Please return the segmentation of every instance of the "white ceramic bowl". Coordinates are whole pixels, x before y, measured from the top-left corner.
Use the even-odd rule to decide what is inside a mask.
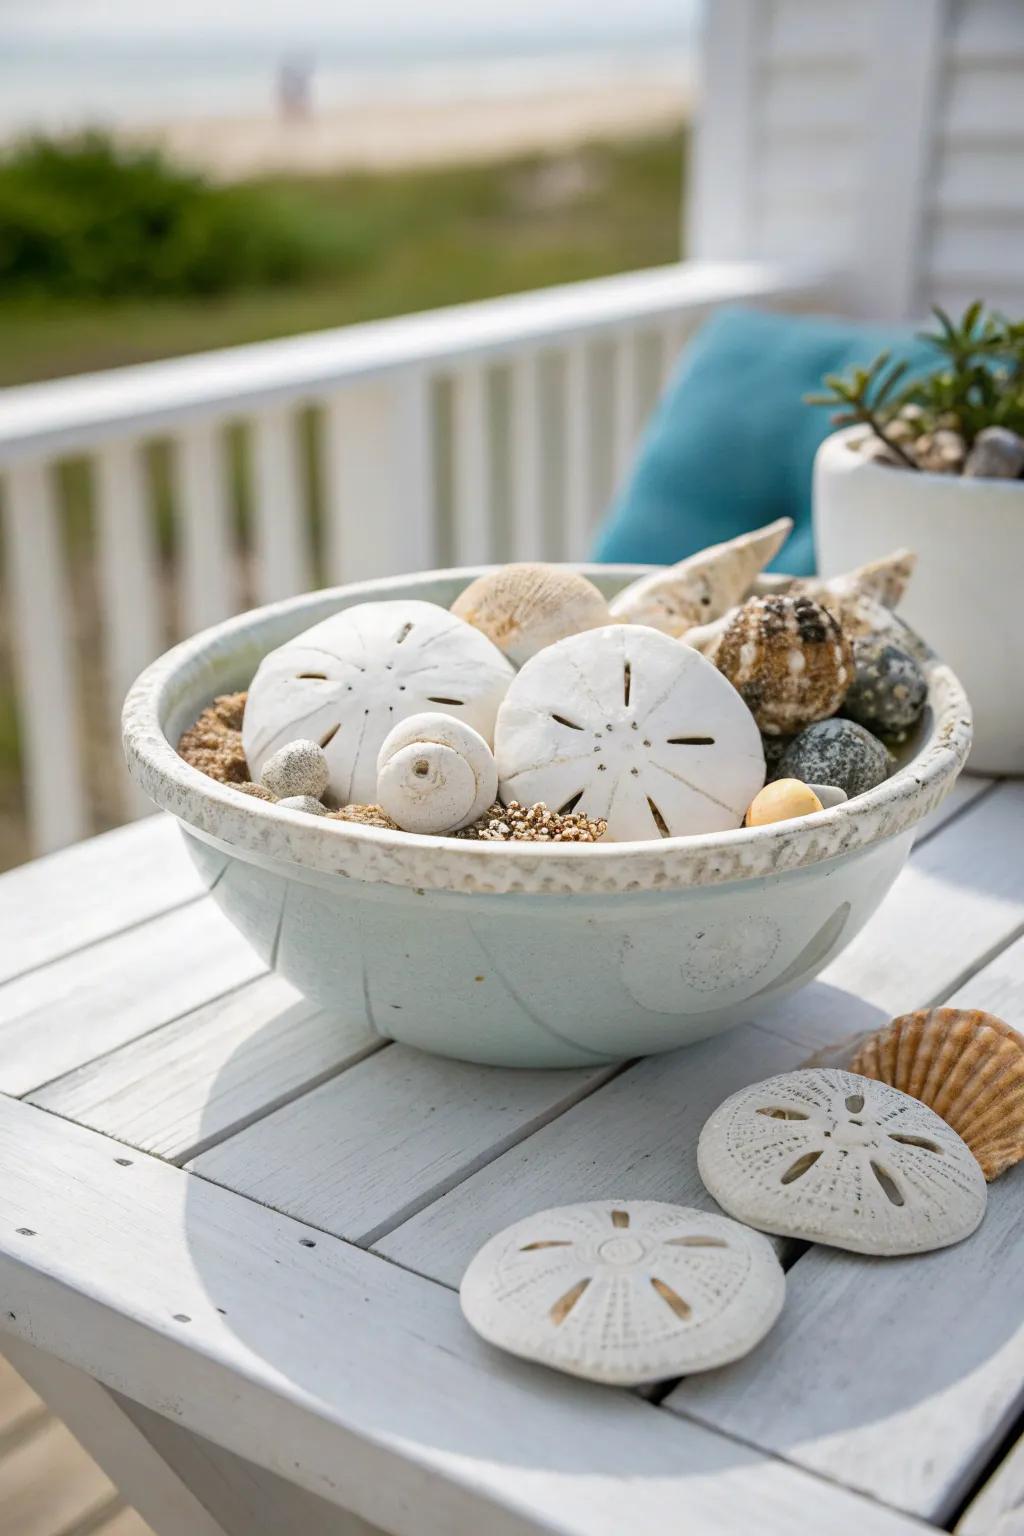
[[[265,960],[322,1007],[365,1018],[378,1033],[426,1050],[487,1063],[547,1068],[608,1061],[677,1047],[755,1015],[763,1001],[803,985],[846,945],[881,901],[908,854],[915,824],[950,790],[970,746],[970,715],[962,689],[946,665],[929,661],[929,702],[913,754],[885,784],[851,802],[795,822],[709,835],[642,842],[544,847],[420,837],[316,818],[244,796],[184,763],[173,744],[214,696],[246,687],[264,653],[339,609],[368,599],[408,596],[449,604],[478,568],[358,584],[297,598],[240,616],[186,641],[155,662],[133,686],[124,710],[124,744],[131,773],[156,803],[176,817],[217,902]],[[641,569],[636,567],[581,567],[609,596]]]

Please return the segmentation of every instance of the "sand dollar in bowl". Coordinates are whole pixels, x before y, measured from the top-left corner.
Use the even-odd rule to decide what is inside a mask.
[[[916,825],[951,788],[970,744],[969,711],[959,682],[941,661],[927,657],[928,705],[892,776],[856,798],[793,821],[632,841],[551,844],[460,840],[304,815],[214,781],[179,757],[174,744],[215,696],[247,688],[264,655],[338,612],[369,601],[417,600],[448,606],[481,571],[473,568],[363,583],[291,599],[230,620],[170,650],[141,676],[125,702],[124,741],[131,773],[157,804],[175,816],[215,899],[264,960],[324,1008],[364,1019],[380,1034],[432,1052],[488,1063],[538,1067],[574,1066],[674,1048],[755,1015],[763,1001],[803,985],[846,945],[878,905],[905,861]],[[642,573],[637,567],[581,567],[608,600]]]

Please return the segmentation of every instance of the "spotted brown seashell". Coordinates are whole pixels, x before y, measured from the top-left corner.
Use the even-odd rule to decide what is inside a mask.
[[[836,713],[853,678],[852,646],[837,621],[823,606],[806,597],[780,594],[751,598],[734,614],[715,652],[714,662],[747,703],[761,731],[769,735],[789,735]]]
[[[936,1008],[902,1015],[863,1042],[850,1065],[853,1072],[888,1083],[929,1106],[958,1133],[980,1164],[987,1180],[992,1181],[1024,1157],[1024,1036],[992,1014],[979,1010]]]

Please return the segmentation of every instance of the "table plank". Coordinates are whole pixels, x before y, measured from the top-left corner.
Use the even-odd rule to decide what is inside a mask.
[[[449,1286],[457,1286],[470,1258],[486,1239],[512,1222],[544,1208],[588,1199],[647,1198],[715,1208],[696,1171],[696,1144],[704,1119],[723,1098],[750,1081],[797,1066],[802,1054],[800,1048],[747,1027],[740,1028],[665,1056],[645,1059],[515,1148],[501,1155],[437,1201],[375,1241],[375,1251]]]
[[[363,1244],[473,1172],[481,1163],[530,1133],[607,1080],[618,1069],[605,1066],[570,1071],[502,1070],[435,1058],[395,1044],[196,1158],[188,1166],[202,1176],[340,1236]]]
[[[969,1504],[954,1528],[955,1536],[1020,1536],[1024,1529],[1024,1439],[1020,1439]]]
[[[0,1092],[23,1094],[258,976],[264,969],[262,962],[208,897],[136,926],[122,934],[103,940],[0,987]]]
[[[0,1286],[3,1326],[150,1408],[401,1536],[443,1536],[487,1530],[488,1535],[663,1536],[685,1517],[686,1536],[719,1536],[738,1530],[785,1536],[816,1530],[839,1536],[912,1536],[919,1529],[907,1519],[622,1392],[576,1381],[499,1354],[470,1333],[449,1290],[143,1153],[124,1169],[118,1143],[22,1102],[0,1098]]]
[[[175,821],[161,814],[124,826],[0,875],[0,932],[4,937],[0,966],[0,983],[69,953],[201,896],[206,887],[190,858]]]
[[[945,799],[919,823],[916,831],[915,844],[920,844],[960,813],[975,800],[994,789],[998,780],[968,773],[962,773]]]
[[[759,1026],[802,1044],[809,1053],[881,1024],[895,1014],[940,1002],[990,956],[1012,941],[1024,926],[1024,783],[1005,784],[979,800],[915,851],[887,897],[862,931],[811,985],[790,997],[767,1004],[756,1019]]]
[[[681,1382],[665,1405],[908,1512],[941,1522],[953,1511],[1024,1401],[1024,1325],[1019,1278],[1024,1269],[1024,1164],[990,1185],[988,1210],[979,1231],[956,1247],[924,1256],[877,1260],[815,1246],[789,1271],[786,1308],[778,1325],[754,1354],[721,1371]],[[1022,939],[951,997],[952,1005],[988,1008],[1015,988],[1017,1023],[1024,1024],[1024,943]]]
[[[364,1021],[346,1021],[316,1009],[281,977],[268,974],[84,1066],[29,1095],[33,1103],[169,1160],[184,1161],[383,1045]]]

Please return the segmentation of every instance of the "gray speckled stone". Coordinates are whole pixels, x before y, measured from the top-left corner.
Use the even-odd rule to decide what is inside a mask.
[[[927,698],[927,683],[922,669],[913,657],[885,638],[863,637],[854,641],[855,676],[843,704],[843,713],[868,729],[881,734],[901,736],[919,719]]]
[[[848,719],[833,718],[812,724],[794,739],[780,761],[773,778],[794,777],[804,782],[836,786],[844,790],[850,799],[875,787],[884,781],[892,770],[893,760],[885,745],[858,723]]]

